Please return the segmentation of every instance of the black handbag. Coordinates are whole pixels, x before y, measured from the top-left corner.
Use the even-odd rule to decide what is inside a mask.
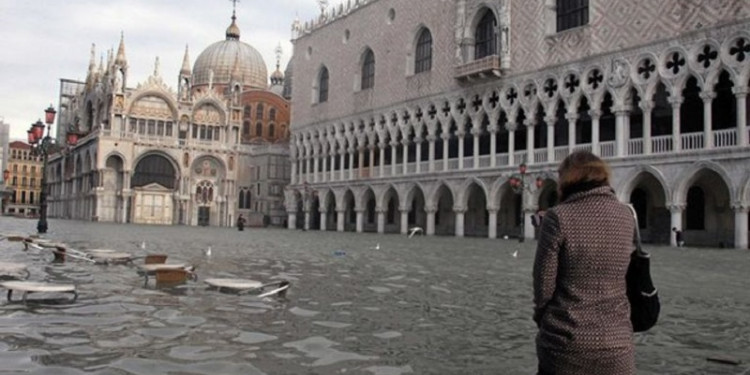
[[[650,255],[642,249],[640,233],[638,223],[637,214],[631,205],[630,207],[635,219],[635,232],[634,237],[635,249],[632,253],[626,276],[627,296],[631,306],[631,321],[634,332],[642,332],[646,331],[654,326],[658,319],[660,311],[660,301],[657,289],[653,283],[650,272]]]

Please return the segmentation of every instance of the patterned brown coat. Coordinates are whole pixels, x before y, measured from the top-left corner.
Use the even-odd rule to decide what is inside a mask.
[[[538,326],[537,348],[540,370],[554,374],[603,374],[614,375],[635,373],[630,308],[626,293],[625,276],[633,248],[634,220],[628,207],[618,201],[611,187],[605,186],[573,194],[561,204],[548,211],[543,221],[533,270],[534,288],[534,319]]]

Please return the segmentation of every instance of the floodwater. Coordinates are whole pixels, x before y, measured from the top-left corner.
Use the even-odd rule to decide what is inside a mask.
[[[199,279],[176,287],[158,288],[151,281],[147,287],[133,265],[94,265],[77,261],[55,264],[47,250],[22,251],[21,243],[0,242],[0,260],[27,263],[32,279],[76,284],[81,297],[71,305],[32,294],[30,304],[0,302],[0,373],[5,374],[292,374],[535,374],[536,362],[534,347],[535,324],[531,321],[533,240],[520,245],[517,241],[363,234],[249,228],[242,232],[227,228],[158,227],[52,220],[46,237],[78,249],[107,248],[142,255],[149,253],[169,254],[169,261],[195,264]],[[750,251],[722,249],[675,249],[652,248],[654,277],[662,297],[662,317],[655,329],[635,336],[638,374],[750,374]],[[264,281],[286,279],[293,283],[286,300],[220,293],[207,288],[202,278],[235,277]],[[36,221],[1,217],[0,232],[34,233]],[[708,361],[709,356],[741,360],[741,365],[725,365]],[[210,245],[211,257],[203,254]]]

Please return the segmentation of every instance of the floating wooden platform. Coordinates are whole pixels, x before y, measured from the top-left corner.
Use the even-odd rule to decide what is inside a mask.
[[[290,285],[288,281],[284,280],[264,284],[258,281],[245,279],[233,278],[212,278],[204,280],[210,286],[216,288],[220,291],[225,290],[240,294],[250,292],[259,292],[261,293],[257,296],[261,298],[277,294],[281,297],[285,297],[286,291]]]
[[[12,295],[13,291],[18,291],[23,292],[21,301],[26,302],[28,294],[35,293],[66,293],[73,294],[72,303],[76,300],[78,296],[75,285],[69,284],[59,284],[31,281],[8,281],[0,283],[0,287],[8,289],[7,300],[12,303]]]

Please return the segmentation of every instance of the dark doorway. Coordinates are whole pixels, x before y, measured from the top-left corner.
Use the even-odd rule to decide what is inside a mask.
[[[210,221],[210,207],[199,207],[198,210],[198,225],[201,226],[208,226]]]

